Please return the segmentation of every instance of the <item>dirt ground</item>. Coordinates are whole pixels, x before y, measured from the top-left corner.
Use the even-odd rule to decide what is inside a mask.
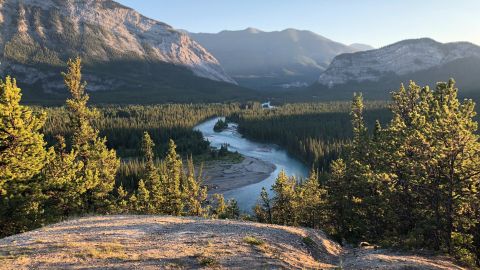
[[[52,225],[30,232],[0,239],[0,269],[203,269],[384,269],[462,269],[444,258],[394,254],[384,250],[362,249],[346,250],[327,238],[321,231],[316,230],[238,221],[201,219],[202,218],[158,216],[100,216],[82,218]]]

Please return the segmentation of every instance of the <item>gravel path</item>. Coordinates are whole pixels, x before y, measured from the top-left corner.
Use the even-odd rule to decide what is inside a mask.
[[[316,230],[239,221],[213,220],[187,217],[183,218],[166,216],[100,216],[83,218],[64,222],[26,233],[0,239],[0,269],[196,269],[203,268],[226,269],[333,269],[343,264],[343,269],[463,269],[453,265],[447,260],[390,254],[380,250],[344,250],[336,243],[330,240],[320,231]]]

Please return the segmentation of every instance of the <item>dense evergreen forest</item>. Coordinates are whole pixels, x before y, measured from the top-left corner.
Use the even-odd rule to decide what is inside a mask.
[[[341,242],[357,243],[366,241],[383,246],[405,249],[425,249],[451,255],[469,267],[480,267],[480,140],[474,102],[470,100],[458,101],[454,80],[447,83],[438,83],[434,89],[419,86],[412,82],[407,88],[402,86],[393,96],[389,107],[392,113],[391,120],[384,126],[377,120],[373,128],[368,128],[364,119],[365,107],[361,94],[354,96],[350,112],[352,132],[352,139],[345,145],[342,155],[331,163],[329,173],[325,180],[319,180],[318,171],[313,170],[308,179],[296,179],[281,172],[272,188],[273,195],[271,199],[264,188],[261,193],[259,201],[254,210],[257,221],[278,224],[321,228]]]
[[[148,132],[157,145],[153,150],[155,154],[160,156],[165,155],[169,139],[175,140],[178,152],[184,156],[201,154],[208,150],[208,143],[204,141],[201,133],[192,129],[195,125],[214,116],[228,115],[239,110],[240,106],[237,102],[230,104],[172,104],[145,106],[136,105],[132,106],[107,106],[94,108],[98,113],[98,117],[93,121],[93,125],[100,131],[100,136],[109,138],[107,142],[108,147],[116,149],[118,156],[125,158],[139,156],[140,152],[139,146],[144,131]],[[46,112],[47,118],[45,125],[42,130],[48,143],[52,145],[55,141],[55,136],[59,134],[66,136],[71,133],[70,120],[65,117],[67,110],[64,106],[54,108],[35,108]]]
[[[95,108],[99,115],[91,122],[99,131],[99,136],[108,138],[106,143],[109,148],[115,149],[117,154],[122,160],[116,180],[117,185],[123,184],[128,190],[134,189],[138,184],[138,180],[144,167],[144,162],[140,159],[141,153],[140,149],[141,141],[144,132],[148,132],[152,139],[156,144],[152,150],[157,157],[162,158],[167,154],[169,139],[175,140],[176,146],[176,151],[184,158],[191,156],[202,158],[211,152],[209,144],[203,137],[201,133],[192,129],[195,125],[209,118],[216,116],[226,115],[239,110],[240,105],[236,103],[230,104],[172,104],[145,106],[108,106]],[[69,138],[72,133],[70,119],[64,116],[68,114],[66,107],[38,108],[36,110],[47,112],[47,118],[42,131],[45,135],[45,139],[49,145],[54,145],[56,141],[56,136],[60,135]]]
[[[353,130],[349,124],[349,102],[330,102],[328,103],[302,103],[288,104],[272,109],[263,109],[257,106],[249,110],[244,110],[232,113],[228,119],[239,124],[239,132],[248,138],[259,141],[278,144],[307,164],[326,172],[331,161],[339,157],[345,144],[351,140]],[[388,103],[379,101],[366,103],[366,112],[365,116],[367,125],[373,127],[377,119],[383,123],[389,120],[391,115],[387,108]]]

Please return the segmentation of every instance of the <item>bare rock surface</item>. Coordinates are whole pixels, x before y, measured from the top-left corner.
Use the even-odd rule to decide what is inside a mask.
[[[318,230],[227,220],[215,220],[187,217],[153,216],[98,216],[77,219],[60,223],[22,234],[0,239],[0,269],[199,269],[203,268],[226,269],[334,269],[340,267],[344,269],[462,269],[444,258],[434,257],[408,256],[391,253],[384,250],[363,249],[347,250],[328,238],[324,233]]]

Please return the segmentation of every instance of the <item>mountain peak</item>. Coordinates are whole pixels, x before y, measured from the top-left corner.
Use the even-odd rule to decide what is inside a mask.
[[[244,30],[244,31],[249,33],[254,34],[262,33],[263,31],[260,30],[256,28],[252,27],[249,27]]]
[[[123,61],[142,63],[144,66],[160,64],[185,68],[197,76],[223,82],[236,83],[222,69],[217,59],[204,48],[186,34],[174,29],[169,25],[146,17],[134,10],[110,0],[1,0],[0,19],[1,32],[0,47],[1,63],[0,72],[16,70],[15,74],[20,77],[25,67],[34,68],[40,65],[44,65],[56,68],[62,66],[67,59],[78,55],[82,57],[85,63],[97,63],[102,64]],[[41,81],[48,82],[48,76],[40,72],[29,72],[25,83],[34,84]],[[95,81],[89,85],[95,89]]]
[[[354,44],[350,44],[349,47],[353,48],[358,51],[363,51],[375,49],[373,46],[367,44],[357,43],[352,43]]]
[[[357,51],[352,48],[343,44],[328,39],[309,31],[293,29],[292,28],[279,31],[266,32],[251,27],[244,30],[236,31],[225,31],[215,34],[198,33],[189,35],[214,54],[228,73],[246,86],[258,89],[277,89],[287,85],[308,85],[315,81],[320,73],[328,66],[333,57],[341,53]]]
[[[335,57],[327,69],[320,75],[319,82],[322,85],[327,85],[331,87],[335,85],[351,82],[359,82],[370,81],[377,82],[386,76],[401,76],[442,66],[460,59],[467,59],[471,57],[480,58],[480,47],[470,43],[461,42],[453,43],[441,43],[429,38],[403,40],[377,49],[360,52],[339,55]]]

